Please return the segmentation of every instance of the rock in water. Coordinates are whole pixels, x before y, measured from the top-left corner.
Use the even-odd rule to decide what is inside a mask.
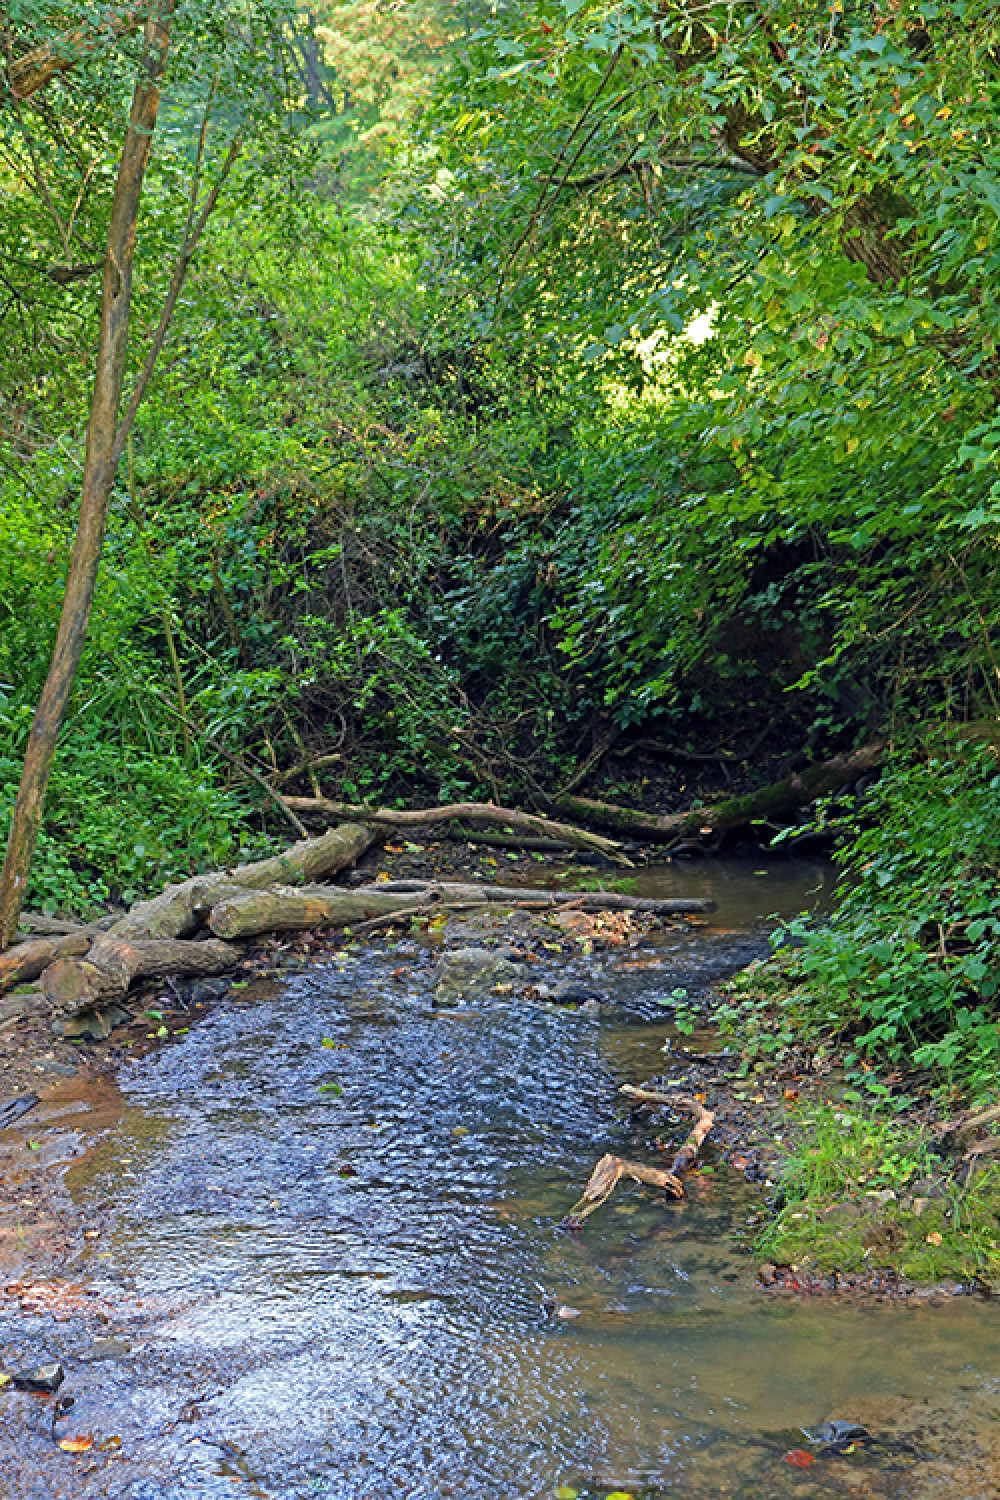
[[[592,1002],[600,1004],[604,998],[601,994],[577,981],[571,980],[564,980],[553,986],[546,997],[554,1003],[570,1005],[584,1005]]]
[[[434,1001],[435,1006],[446,1006],[458,1004],[465,1000],[486,998],[499,985],[513,986],[523,984],[529,975],[525,967],[489,950],[480,948],[464,948],[454,950],[443,955],[435,974]]]
[[[48,1362],[26,1368],[12,1374],[12,1383],[17,1389],[50,1393],[55,1392],[63,1382],[65,1375],[63,1368],[58,1362]]]
[[[814,1443],[838,1450],[856,1442],[871,1442],[871,1434],[860,1424],[849,1420],[839,1419],[830,1419],[822,1423],[811,1433],[802,1428],[803,1433]]]

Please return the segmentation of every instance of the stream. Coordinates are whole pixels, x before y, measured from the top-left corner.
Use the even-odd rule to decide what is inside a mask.
[[[713,894],[720,906],[710,923],[664,933],[654,949],[600,951],[559,966],[614,1001],[597,1016],[504,994],[451,1011],[430,1007],[435,950],[414,939],[349,948],[290,975],[233,992],[184,1033],[128,1062],[119,1073],[113,1120],[69,1172],[72,1195],[102,1220],[101,1234],[74,1269],[83,1313],[61,1320],[0,1303],[4,1364],[59,1357],[75,1400],[58,1433],[94,1437],[90,1450],[72,1457],[53,1443],[52,1403],[10,1391],[0,1394],[0,1493],[11,1500],[208,1497],[355,1500],[530,1500],[682,1497],[686,1500],[858,1496],[976,1500],[1000,1493],[1000,1317],[994,1304],[959,1295],[916,1305],[795,1298],[762,1290],[741,1242],[770,1190],[717,1162],[691,1178],[687,1200],[668,1204],[627,1185],[575,1235],[557,1228],[602,1152],[634,1148],[617,1086],[684,1069],[683,1037],[665,1054],[671,991],[698,993],[768,949],[764,917],[822,903],[831,878],[821,865],[774,861],[765,869],[735,860],[641,871],[641,894]],[[802,1434],[829,1417],[863,1421],[878,1441],[849,1455],[824,1453]],[[50,1103],[32,1130],[54,1140],[74,1129],[73,1104]],[[816,1460],[802,1469],[786,1459],[797,1449]]]

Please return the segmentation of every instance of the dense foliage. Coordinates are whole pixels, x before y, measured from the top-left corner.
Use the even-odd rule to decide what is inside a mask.
[[[265,834],[259,794],[222,751],[285,785],[356,796],[447,798],[468,790],[534,801],[558,788],[608,732],[658,735],[697,750],[764,744],[776,772],[863,740],[891,737],[896,766],[853,812],[837,808],[849,878],[834,925],[807,939],[806,962],[824,975],[862,1052],[960,1069],[993,1056],[994,753],[958,754],[938,726],[997,717],[997,538],[1000,21],[988,0],[869,4],[621,4],[568,0],[490,8],[435,0],[343,6],[327,0],[283,25],[282,76],[294,114],[260,124],[190,281],[118,487],[97,620],[54,788],[35,896],[52,904],[131,892]],[[46,110],[0,109],[5,323],[0,491],[0,544],[11,563],[0,590],[0,798],[7,805],[48,651],[72,524],[96,305],[91,263],[129,58],[125,43],[61,82],[85,124],[70,162]],[[157,145],[144,242],[139,317],[153,321],[180,219],[210,70],[194,46],[185,53],[171,125]],[[224,126],[252,84],[234,62],[218,81]]]

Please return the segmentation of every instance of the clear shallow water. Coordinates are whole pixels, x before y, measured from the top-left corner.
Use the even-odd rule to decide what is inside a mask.
[[[115,1231],[92,1266],[114,1330],[130,1330],[131,1357],[76,1370],[74,1428],[122,1442],[105,1457],[71,1461],[37,1436],[9,1454],[10,1496],[226,1496],[547,1500],[563,1485],[602,1499],[614,1490],[642,1496],[996,1496],[992,1414],[1000,1412],[1000,1323],[994,1307],[961,1297],[942,1307],[906,1308],[779,1300],[754,1287],[754,1265],[735,1246],[740,1226],[761,1195],[724,1167],[693,1179],[688,1201],[667,1206],[626,1187],[575,1236],[557,1229],[603,1150],[643,1151],[616,1100],[617,1085],[665,1072],[664,1021],[606,1012],[600,1020],[504,997],[457,1013],[430,1010],[430,956],[407,950],[353,955],[227,1002],[183,1038],[124,1069],[122,1122],[75,1183],[78,1195],[119,1204]],[[697,932],[666,940],[657,972],[631,969],[627,952],[574,965],[603,991],[657,1014],[649,998],[680,983],[692,989],[750,955],[746,940]],[[862,1419],[884,1438],[881,1450],[792,1469],[782,1455],[807,1444],[797,1429],[833,1416]],[[544,1316],[540,1286],[581,1313],[570,1321]]]

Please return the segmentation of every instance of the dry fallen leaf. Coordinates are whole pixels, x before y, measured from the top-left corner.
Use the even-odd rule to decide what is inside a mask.
[[[58,1444],[59,1448],[65,1452],[74,1454],[87,1452],[94,1447],[94,1438],[89,1435],[80,1435],[75,1437],[67,1437],[60,1440]]]

